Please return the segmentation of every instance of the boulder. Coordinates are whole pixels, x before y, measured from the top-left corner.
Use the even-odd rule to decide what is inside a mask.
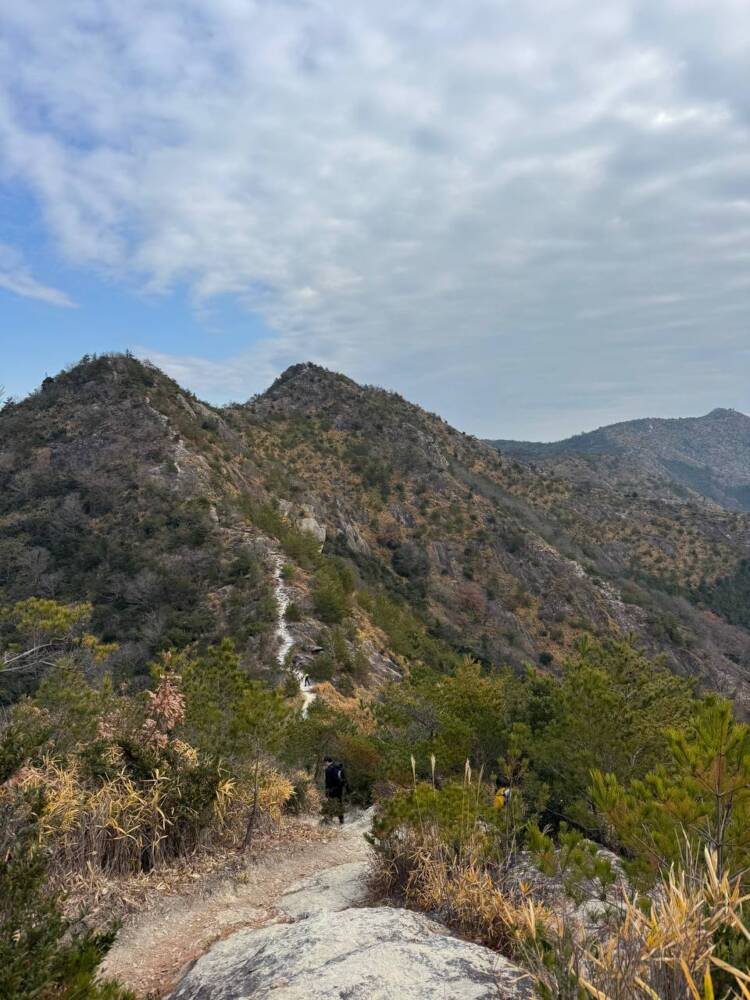
[[[422,915],[399,909],[381,907],[322,912],[293,924],[277,924],[261,929],[238,932],[217,944],[191,968],[172,996],[172,1000],[353,1000],[427,1000],[433,998],[459,1000],[525,1000],[533,996],[531,983],[523,972],[492,951],[451,936],[440,924]]]
[[[368,861],[356,861],[324,870],[296,884],[281,897],[279,907],[286,915],[296,919],[306,918],[324,911],[336,912],[365,902],[368,894],[366,879],[370,866]]]
[[[327,532],[325,525],[320,522],[313,507],[306,504],[301,506],[295,516],[295,506],[290,500],[282,499],[278,501],[278,509],[284,519],[293,523],[299,531],[309,534],[316,538],[322,547],[326,540]]]

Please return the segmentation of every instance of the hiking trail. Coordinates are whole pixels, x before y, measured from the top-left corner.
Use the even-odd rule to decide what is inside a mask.
[[[278,609],[276,633],[279,644],[278,659],[281,666],[285,665],[286,658],[294,644],[294,639],[289,629],[286,619],[286,615],[290,602],[289,594],[283,579],[283,557],[278,553],[273,554],[273,567],[274,589]],[[309,686],[305,685],[305,673],[301,670],[292,668],[298,682],[303,701],[302,710],[303,718],[307,716],[310,706],[316,700],[316,695]]]
[[[114,977],[142,997],[151,992],[160,997],[168,995],[190,964],[207,952],[214,943],[242,929],[258,929],[279,923],[287,923],[318,905],[317,900],[344,896],[348,906],[362,898],[365,872],[369,863],[370,848],[364,837],[371,824],[370,811],[356,814],[342,827],[334,826],[320,827],[315,819],[298,821],[309,828],[314,840],[294,843],[283,842],[255,861],[249,859],[240,873],[174,896],[159,896],[148,910],[133,914],[125,922],[102,967],[103,975]]]

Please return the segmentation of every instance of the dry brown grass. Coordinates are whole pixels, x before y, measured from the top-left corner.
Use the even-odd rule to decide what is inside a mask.
[[[717,968],[734,977],[736,986],[735,996],[750,996],[746,984],[750,984],[748,973],[725,964],[715,953],[716,934],[726,927],[750,939],[750,934],[742,919],[742,906],[750,897],[741,895],[739,883],[731,881],[727,874],[720,878],[717,874],[715,858],[707,851],[705,867],[700,873],[696,865],[689,876],[684,870],[671,870],[658,886],[651,906],[646,912],[633,895],[624,895],[622,902],[622,919],[607,938],[593,952],[589,947],[584,954],[589,971],[582,979],[583,986],[598,1000],[624,997],[675,998],[688,997],[697,1000],[714,1000],[714,980]]]
[[[232,838],[218,838],[198,848],[189,855],[173,859],[149,872],[140,871],[126,875],[114,875],[92,868],[67,874],[60,886],[65,894],[65,913],[73,917],[85,911],[89,924],[104,927],[133,913],[140,913],[160,906],[165,897],[203,896],[228,879],[243,881],[248,879],[248,868],[267,857],[278,858],[288,851],[311,848],[331,835],[328,829],[296,817],[282,816],[278,823],[267,824],[255,836],[251,852],[238,852]]]
[[[156,771],[152,779],[135,782],[123,768],[115,776],[93,786],[83,779],[75,759],[63,763],[48,755],[37,766],[25,766],[3,792],[11,795],[15,789],[43,792],[44,806],[40,819],[40,834],[49,851],[51,878],[60,880],[93,871],[121,877],[163,866],[176,857],[190,854],[214,839],[239,842],[252,795],[248,786],[228,777],[217,782],[208,816],[194,816],[194,823],[177,817],[183,795],[184,772]],[[279,821],[283,807],[294,791],[290,780],[270,767],[263,767],[260,778],[258,804],[260,827],[266,827]],[[188,769],[195,761],[193,748],[174,740],[172,748],[182,752]],[[118,747],[111,747],[112,763],[117,764]]]

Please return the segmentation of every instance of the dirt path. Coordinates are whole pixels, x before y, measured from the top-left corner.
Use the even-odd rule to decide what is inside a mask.
[[[369,828],[369,815],[363,814],[340,829],[333,826],[325,829],[321,837],[310,842],[288,845],[269,851],[256,862],[250,862],[239,875],[219,882],[206,891],[161,898],[151,909],[128,918],[104,964],[103,975],[114,977],[141,997],[149,993],[164,996],[172,989],[185,967],[205,952],[213,942],[242,928],[259,927],[290,918],[276,908],[279,897],[297,882],[318,872],[367,859],[370,849],[363,835]]]

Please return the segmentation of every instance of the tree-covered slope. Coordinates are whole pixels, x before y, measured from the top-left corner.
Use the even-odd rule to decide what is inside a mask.
[[[750,634],[734,614],[724,617],[727,601],[721,581],[738,573],[750,553],[748,517],[704,504],[636,496],[521,464],[394,395],[311,365],[293,366],[263,394],[246,404],[217,409],[201,403],[157,370],[128,356],[87,359],[0,413],[0,605],[34,595],[92,602],[94,631],[103,641],[118,641],[117,668],[127,675],[141,671],[156,651],[231,637],[249,670],[273,670],[276,652],[273,553],[283,554],[297,654],[346,694],[419,658],[438,664],[466,651],[490,665],[535,663],[553,671],[582,636],[636,633],[647,652],[663,652],[672,668],[749,702]],[[714,590],[722,599],[709,610]]]
[[[672,497],[702,496],[732,510],[750,511],[750,417],[733,409],[716,409],[703,417],[676,419],[643,419],[611,425],[558,442],[542,443],[497,440],[490,443],[505,454],[544,465],[565,476],[597,481],[622,489]]]
[[[32,595],[68,600],[89,600],[93,605],[93,629],[106,640],[119,642],[118,667],[126,673],[140,670],[155,650],[218,637],[227,630],[242,639],[272,622],[275,611],[263,570],[249,551],[231,545],[219,525],[216,505],[227,491],[220,479],[220,453],[233,445],[223,440],[221,419],[157,371],[126,356],[88,360],[44,384],[40,391],[21,403],[7,405],[0,416],[0,591],[5,605]],[[221,599],[227,585],[232,596]]]

